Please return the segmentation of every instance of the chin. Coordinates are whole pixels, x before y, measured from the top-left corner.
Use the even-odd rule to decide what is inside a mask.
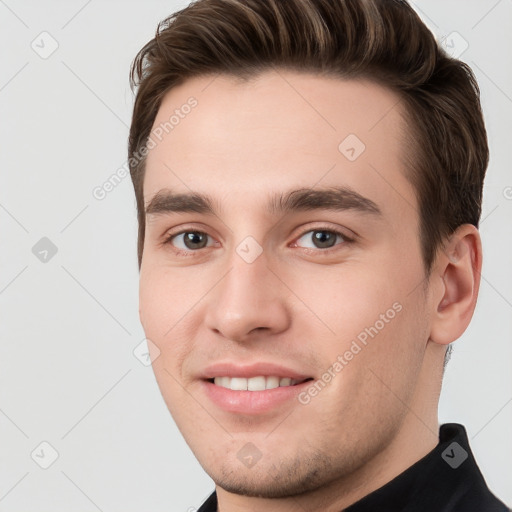
[[[350,473],[351,467],[335,468],[332,464],[332,460],[324,453],[318,453],[314,455],[305,456],[287,461],[283,461],[281,457],[279,462],[267,461],[263,458],[250,469],[234,463],[214,467],[214,462],[210,467],[202,466],[219,487],[230,493],[251,497],[271,499],[279,499],[296,496],[317,490],[339,478],[344,473]]]

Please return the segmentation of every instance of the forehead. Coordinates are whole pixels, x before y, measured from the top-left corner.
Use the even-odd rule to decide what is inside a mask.
[[[343,185],[359,192],[395,215],[410,214],[416,203],[414,191],[405,177],[403,160],[404,152],[403,132],[406,127],[399,97],[387,88],[365,80],[349,80],[281,70],[271,70],[245,82],[226,75],[195,77],[172,89],[165,96],[153,124],[151,149],[147,155],[144,194],[146,204],[164,187],[179,193],[196,192],[210,195],[237,208],[255,207],[272,191]]]

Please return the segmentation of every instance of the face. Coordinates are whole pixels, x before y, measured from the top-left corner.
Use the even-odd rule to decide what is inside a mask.
[[[405,177],[403,133],[405,126],[395,94],[371,82],[326,78],[290,71],[269,71],[246,83],[223,76],[193,78],[167,93],[155,121],[143,189],[148,212],[140,279],[140,316],[150,347],[156,379],[173,418],[201,465],[222,489],[251,496],[284,497],[319,488],[360,469],[394,439],[412,402],[428,339],[428,298],[422,285],[424,273],[419,241],[416,193]]]

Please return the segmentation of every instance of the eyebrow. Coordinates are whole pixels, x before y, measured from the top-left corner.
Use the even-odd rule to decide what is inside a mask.
[[[353,210],[378,217],[382,217],[382,212],[376,203],[348,187],[344,186],[337,186],[328,188],[316,189],[301,188],[278,193],[271,195],[267,204],[267,212],[272,215],[284,214],[298,211],[321,210],[342,211]],[[175,213],[185,213],[192,212],[209,215],[218,216],[221,212],[220,204],[209,195],[194,192],[186,193],[174,193],[168,189],[163,189],[156,193],[146,207],[145,211],[146,215],[159,215]]]

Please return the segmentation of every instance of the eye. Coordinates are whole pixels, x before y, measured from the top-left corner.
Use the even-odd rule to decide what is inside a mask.
[[[174,246],[179,254],[186,253],[207,247],[209,234],[199,231],[188,230],[190,231],[183,231],[179,233],[174,233],[167,237],[163,244],[170,244]]]
[[[338,245],[353,242],[353,240],[340,231],[324,228],[317,228],[317,229],[305,231],[295,243],[295,245],[304,246],[299,243],[301,240],[310,241],[313,245],[308,247],[306,244],[305,248],[320,249],[330,249]],[[337,240],[341,240],[343,243],[336,243]],[[328,252],[324,250],[323,252]]]
[[[312,230],[304,231],[298,239],[292,245],[292,247],[302,247],[306,249],[316,249],[322,252],[329,252],[336,249],[336,245],[344,245],[355,241],[342,232],[331,228],[321,227]],[[172,233],[163,241],[164,245],[171,245],[175,253],[180,256],[190,256],[202,249],[210,247],[216,243],[208,243],[211,238],[207,233],[195,230],[184,230],[177,233]],[[308,242],[314,245],[307,245]]]

